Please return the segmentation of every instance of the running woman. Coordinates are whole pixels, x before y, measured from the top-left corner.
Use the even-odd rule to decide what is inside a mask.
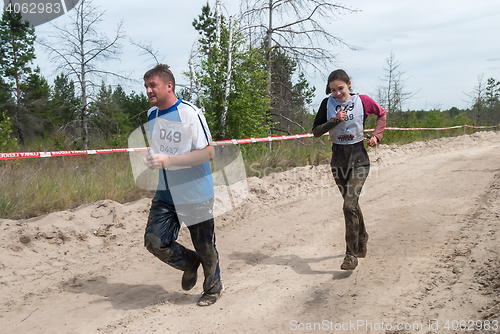
[[[321,104],[313,125],[313,133],[315,137],[319,137],[328,132],[332,143],[331,171],[344,200],[343,207],[346,229],[345,239],[346,243],[346,254],[340,269],[347,270],[354,270],[358,264],[358,258],[364,258],[367,253],[367,245],[368,237],[363,216],[359,204],[359,197],[363,186],[370,170],[370,161],[363,142],[363,137],[365,121],[368,115],[373,114],[377,116],[375,131],[369,136],[368,145],[375,147],[382,139],[386,123],[386,111],[367,95],[360,95],[351,93],[351,81],[345,70],[337,69],[330,74],[327,81],[326,94],[331,96],[324,99]]]

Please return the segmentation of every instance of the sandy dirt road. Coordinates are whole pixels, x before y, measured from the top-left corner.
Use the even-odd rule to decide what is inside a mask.
[[[184,292],[180,285],[181,274],[158,261],[144,249],[142,239],[150,203],[148,199],[123,205],[112,201],[102,201],[71,210],[22,221],[0,220],[0,332],[14,334],[31,332],[39,334],[58,333],[301,333],[452,333],[461,320],[467,330],[481,325],[485,333],[500,332],[500,256],[500,132],[485,132],[454,138],[448,138],[399,146],[382,145],[370,151],[372,167],[360,201],[369,232],[368,255],[353,272],[339,270],[345,251],[342,201],[327,166],[308,166],[248,180],[249,196],[240,207],[216,219],[216,233],[225,293],[214,306],[202,308],[195,305],[202,289],[200,282],[192,291]],[[190,245],[188,230],[183,228],[178,241]]]

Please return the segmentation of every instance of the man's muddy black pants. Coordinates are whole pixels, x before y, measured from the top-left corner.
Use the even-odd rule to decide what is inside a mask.
[[[212,215],[213,199],[206,202],[196,204],[189,207],[177,206],[153,199],[144,236],[144,244],[147,249],[160,260],[174,268],[183,271],[191,269],[200,260],[204,273],[203,289],[205,293],[217,293],[222,287],[219,264],[218,253],[215,244],[214,221]],[[186,224],[190,232],[192,241],[195,251],[188,249],[176,242],[182,221]]]
[[[346,243],[346,254],[351,255],[358,256],[359,244],[367,242],[368,237],[362,213],[359,204],[359,199],[362,189],[370,170],[370,165],[351,168],[346,168],[332,167],[332,172],[336,183],[341,193],[344,200],[343,209],[345,219],[346,233],[345,237]]]

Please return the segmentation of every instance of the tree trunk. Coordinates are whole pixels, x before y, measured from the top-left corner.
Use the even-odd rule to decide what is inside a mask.
[[[216,68],[215,73],[219,72],[220,62],[220,49],[221,29],[221,15],[220,0],[217,0],[216,5],[216,40],[215,44],[216,60]]]
[[[81,111],[82,123],[82,134],[83,150],[88,150],[89,146],[88,125],[87,112],[87,108],[86,75],[86,71],[85,54],[84,52],[85,48],[84,44],[85,40],[85,33],[83,28],[84,26],[83,9],[80,13],[81,24],[80,31],[80,39],[81,63],[80,68],[81,72],[80,74],[82,97],[81,95],[82,103]]]
[[[269,0],[269,24],[267,34],[268,41],[267,42],[266,58],[267,64],[267,93],[269,97],[271,97],[272,77],[272,59],[271,55],[272,41],[272,18],[273,4],[273,0]],[[273,142],[269,141],[268,146],[271,151],[272,149],[272,143]],[[271,113],[271,105],[269,105],[268,114],[269,116]],[[270,137],[272,135],[272,131],[270,128],[269,133]],[[272,104],[272,97],[270,102]],[[268,120],[265,121],[268,122]]]
[[[82,83],[81,90],[82,88],[82,106],[81,110],[82,126],[82,134],[83,150],[88,150],[89,145],[88,126],[88,121],[86,112],[87,108],[87,100],[85,83]]]
[[[268,77],[267,88],[267,92],[269,96],[271,95],[272,73],[271,55],[272,41],[272,10],[273,0],[269,0],[269,22],[267,34],[267,46],[266,55],[267,67]]]
[[[232,55],[232,38],[233,22],[233,18],[231,15],[229,25],[229,32],[228,53],[227,76],[226,81],[226,85],[223,111],[221,117],[221,131],[222,139],[226,139],[226,121],[228,108],[230,88],[231,82],[231,77]]]
[[[203,103],[202,94],[201,85],[199,81],[196,76],[196,73],[194,69],[193,58],[190,58],[189,60],[189,64],[191,76],[191,82],[194,82],[196,86],[197,90],[198,102],[198,107],[202,108],[203,110]]]
[[[21,94],[19,80],[19,73],[15,73],[16,91],[16,101],[15,116],[16,130],[21,146],[24,146],[25,142],[20,120],[20,116],[22,108],[21,103]]]

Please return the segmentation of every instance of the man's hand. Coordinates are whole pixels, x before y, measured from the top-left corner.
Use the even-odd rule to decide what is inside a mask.
[[[169,161],[169,156],[165,154],[155,154],[153,155],[148,155],[144,157],[144,163],[148,168],[153,170],[156,169],[163,169],[169,166],[170,166]]]

